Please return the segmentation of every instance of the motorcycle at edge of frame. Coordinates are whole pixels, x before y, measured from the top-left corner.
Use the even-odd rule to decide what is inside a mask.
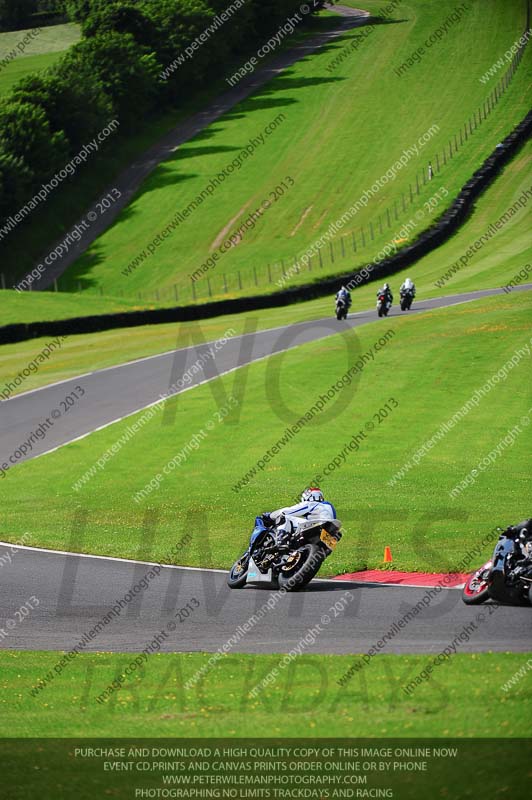
[[[342,523],[336,519],[304,521],[289,534],[277,531],[277,526],[266,526],[261,516],[256,518],[248,549],[232,566],[227,581],[229,587],[233,589],[243,588],[247,585],[277,588],[287,591],[295,591],[303,588],[316,576],[323,562],[335,549],[342,536],[340,531]]]
[[[532,605],[532,525],[529,530],[526,526],[517,533],[511,528],[501,531],[491,559],[469,577],[463,589],[462,598],[467,605],[477,605],[491,599],[499,603],[522,605]]]

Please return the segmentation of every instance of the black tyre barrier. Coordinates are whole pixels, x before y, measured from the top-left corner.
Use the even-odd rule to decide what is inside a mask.
[[[18,323],[0,327],[0,344],[16,343],[38,337],[83,334],[130,327],[205,319],[230,314],[288,305],[322,297],[336,292],[339,284],[354,283],[359,286],[377,279],[387,277],[411,265],[444,243],[462,226],[473,209],[474,202],[491,184],[532,133],[532,110],[521,123],[502,141],[463,187],[447,211],[429,228],[422,232],[412,244],[378,263],[359,268],[350,273],[337,275],[312,283],[301,285],[266,295],[258,295],[212,302],[201,305],[181,306],[171,308],[98,315],[45,322]],[[369,271],[370,275],[364,275],[361,271]]]

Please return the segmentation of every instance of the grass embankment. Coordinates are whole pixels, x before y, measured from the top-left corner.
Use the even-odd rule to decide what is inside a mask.
[[[416,281],[419,299],[505,285],[524,270],[530,274],[522,280],[532,282],[532,241],[529,206],[520,209],[503,228],[441,287],[436,284],[464,254],[515,202],[530,183],[529,175],[532,158],[532,142],[528,142],[518,156],[506,168],[499,178],[481,198],[467,223],[452,240],[413,266],[397,274],[391,281],[396,294],[401,281],[408,275]],[[221,317],[196,323],[157,325],[71,337],[64,343],[60,352],[19,388],[23,391],[90,370],[109,366],[175,348],[189,334],[196,342],[201,335],[207,340],[218,338],[230,327],[241,333],[247,321],[253,321],[259,329],[278,326],[325,316],[333,313],[331,297],[287,307]],[[3,324],[68,318],[80,313],[79,296],[66,294],[0,292]],[[9,381],[42,350],[48,338],[0,347],[0,384]],[[93,314],[135,309],[141,305],[124,299],[94,298],[84,295],[82,314]],[[373,283],[353,291],[353,312],[369,308],[374,304],[375,287]]]
[[[434,294],[433,281],[438,279],[467,249],[477,236],[485,233],[490,222],[494,222],[501,216],[529,185],[528,176],[532,147],[529,143],[496,183],[481,200],[470,222],[450,243],[421,261],[416,268],[417,282],[426,295]],[[505,276],[509,281],[515,273],[514,267],[521,268],[520,259],[526,260],[530,247],[530,239],[527,209],[522,209],[497,235],[494,241],[498,247],[485,246],[449,285],[437,290],[439,294],[474,286],[498,285]],[[0,292],[4,324],[19,321],[58,319],[84,314],[88,303],[91,314],[100,309],[103,314],[110,309],[175,305],[173,291],[166,301],[149,303],[144,299],[130,300],[116,297],[110,302],[108,298],[96,298],[84,293],[82,298],[76,294],[52,296],[35,293],[18,296],[11,292]],[[55,217],[47,221],[47,230],[60,219],[67,219],[73,205],[79,201],[77,190],[83,188],[83,184],[70,186],[68,201],[60,208],[55,206],[55,199],[46,204]],[[121,163],[125,163],[149,143],[149,131],[130,141],[121,154]],[[373,295],[373,290],[359,289],[356,294],[354,309],[363,308],[357,302]],[[330,305],[328,299],[316,303],[317,313],[329,313]],[[98,169],[91,169],[91,176],[85,176],[85,180],[95,180],[94,191],[101,176]],[[107,175],[118,168],[118,161],[111,160],[104,163]],[[493,280],[486,282],[482,274],[488,267],[493,273]],[[128,288],[118,283],[113,290],[120,295]],[[376,26],[378,33],[401,25]],[[446,184],[437,178],[431,188],[439,189]],[[160,122],[160,132],[170,124],[170,117]],[[363,43],[364,48],[371,47],[372,38]],[[24,247],[31,250],[31,240],[25,240]],[[182,292],[178,295],[180,304],[186,300]],[[346,270],[356,265],[351,263],[343,265]],[[268,287],[259,286],[257,291],[263,291]],[[407,216],[406,223],[415,218]],[[292,312],[283,312],[289,318]],[[296,316],[301,313],[298,305]],[[255,158],[261,158],[260,151]]]
[[[479,200],[467,222],[450,241],[413,265],[389,280],[396,289],[407,274],[415,280],[420,297],[431,297],[458,293],[463,291],[503,286],[517,275],[532,259],[532,235],[530,231],[530,198],[488,242],[468,259],[450,279],[438,286],[438,282],[481,236],[509,210],[530,186],[530,170],[532,163],[532,142],[529,141]],[[176,302],[146,303],[125,298],[93,297],[85,293],[82,299],[76,294],[56,293],[0,291],[0,301],[2,312],[2,324],[65,319],[77,316],[174,305]],[[249,313],[245,316],[256,318],[260,327],[267,327],[327,315],[331,310],[331,298],[325,298],[315,301],[297,304],[290,307]],[[156,325],[159,337],[150,336],[151,328],[129,331],[126,338],[122,332],[98,334],[104,339],[108,336],[120,337],[123,345],[114,347],[117,359],[125,360],[138,352],[139,340],[144,341],[146,330],[148,341],[160,339],[161,347],[167,349],[173,345],[175,325]],[[353,291],[353,312],[371,307],[375,294],[374,283]],[[217,329],[221,320],[238,326],[241,315],[229,315],[215,319],[200,322],[208,338],[210,328]],[[527,283],[532,281],[531,267]],[[0,358],[0,374],[4,373]],[[142,354],[158,351],[143,350]],[[17,345],[18,350],[26,345]]]
[[[37,29],[15,31],[0,34],[0,61],[10,56],[10,62],[0,68],[0,97],[8,94],[16,83],[29,74],[40,72],[52,66],[60,57],[62,53],[78,41],[80,37],[80,30],[78,25],[70,23],[41,28],[39,33],[31,33]],[[20,47],[15,58],[11,59],[10,54],[16,51]]]
[[[532,56],[529,48],[511,86],[496,110],[448,163],[434,181],[424,186],[411,209],[401,213],[399,222],[379,233],[376,216],[402,197],[420,169],[428,165],[483,102],[490,90],[479,78],[521,34],[525,24],[522,3],[474,3],[435,48],[401,78],[394,70],[454,10],[456,3],[448,1],[432,5],[411,0],[400,7],[393,22],[378,25],[336,69],[329,69],[334,59],[363,29],[355,30],[292,67],[182,147],[144,182],[143,186],[114,226],[99,238],[65,276],[65,285],[103,287],[105,293],[163,289],[176,282],[190,286],[189,276],[216,250],[222,240],[284,180],[287,187],[283,195],[201,281],[202,296],[206,296],[206,276],[212,277],[214,295],[223,296],[221,275],[226,274],[231,295],[239,294],[236,272],[244,274],[244,293],[255,293],[251,267],[260,266],[265,277],[267,264],[284,260],[287,265],[325,232],[399,157],[436,123],[440,131],[345,227],[347,254],[341,260],[337,241],[336,261],[318,269],[316,258],[311,276],[330,274],[372,260],[406,220],[443,184],[451,199],[495,146],[526,113],[527,67]],[[168,224],[179,209],[184,209],[253,137],[260,136],[279,113],[285,116],[254,153],[157,248],[155,253],[125,277],[122,273]],[[366,247],[349,257],[350,234],[366,225]],[[443,200],[433,212],[427,212],[420,227],[424,227],[446,207]],[[374,221],[375,241],[369,240],[368,222]],[[291,283],[309,280],[305,269]],[[380,4],[371,2],[367,7],[376,11]],[[277,288],[264,282],[262,291]]]
[[[34,212],[26,223],[21,224],[4,242],[2,271],[8,285],[24,275],[48,254],[57,240],[62,240],[80,218],[85,214],[92,204],[106,192],[113,178],[118,176],[152,146],[159,141],[184,119],[201,110],[229,88],[221,75],[218,81],[212,81],[177,110],[166,110],[158,117],[138,121],[138,128],[126,138],[118,133],[108,140],[108,145],[92,158],[85,169],[78,169],[75,179],[60,187],[48,198],[46,203]],[[296,39],[303,39],[331,26],[330,12],[322,17],[308,20],[305,29]],[[231,71],[241,66],[240,59],[238,64],[227,66]],[[83,309],[84,297],[80,304]],[[75,290],[79,287],[76,281]]]
[[[282,672],[279,681],[254,699],[247,694],[279,662],[280,655],[226,655],[195,689],[186,692],[182,685],[207,661],[211,654],[159,654],[150,657],[145,669],[135,673],[107,703],[99,704],[96,699],[132,660],[133,654],[82,654],[36,698],[29,691],[58,661],[59,653],[0,651],[0,703],[5,731],[12,737],[85,737],[89,730],[92,737],[255,737],[260,734],[275,737],[425,737],[528,737],[530,733],[530,679],[526,677],[506,694],[500,687],[527,662],[527,654],[457,654],[440,667],[431,680],[421,685],[410,698],[400,688],[428,664],[429,656],[378,656],[343,688],[335,683],[353,663],[353,656],[303,656]],[[494,702],[486,704],[487,694]]]
[[[75,318],[81,316],[88,316],[159,307],[156,303],[142,303],[132,298],[102,297],[84,295],[82,301],[79,295],[59,292],[18,292],[14,290],[0,291],[1,325],[7,325],[15,323],[29,323],[35,321],[50,321]]]
[[[434,571],[452,569],[463,557],[469,544],[477,542],[497,524],[508,523],[529,513],[530,429],[526,429],[458,499],[452,501],[448,494],[532,407],[529,354],[472,411],[392,487],[388,482],[418,450],[517,350],[531,342],[530,295],[515,294],[409,318],[369,324],[356,332],[303,346],[207,384],[168,402],[167,412],[158,414],[77,492],[73,487],[136,418],[132,417],[51,454],[12,468],[0,485],[4,511],[0,525],[0,537],[13,542],[29,531],[29,544],[136,558],[146,509],[155,509],[159,517],[152,557],[161,559],[175,540],[176,531],[195,528],[209,533],[195,538],[180,556],[181,563],[211,567],[228,567],[245,544],[253,513],[286,504],[317,475],[345,523],[346,534],[335,554],[323,566],[324,575],[381,565],[384,545],[392,545],[396,568]],[[238,492],[232,489],[283,435],[286,426],[304,414],[388,328],[396,332],[349,388],[302,430]],[[144,500],[135,504],[133,497],[203,428],[207,433],[200,446]],[[366,422],[376,425],[334,472],[325,469],[355,434],[367,430]],[[71,544],[69,535],[76,509],[88,509],[89,515],[83,542]],[[239,399],[239,408],[220,424],[215,410],[225,404],[220,386]],[[375,416],[391,400],[389,415],[380,422]]]

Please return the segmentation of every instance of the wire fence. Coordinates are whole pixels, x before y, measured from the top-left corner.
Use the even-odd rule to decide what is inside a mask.
[[[216,269],[197,280],[183,281],[151,290],[135,291],[113,288],[107,291],[103,285],[91,286],[79,280],[77,287],[67,278],[54,282],[53,291],[86,293],[141,301],[181,304],[254,293],[266,287],[270,290],[316,279],[325,268],[328,275],[341,274],[367,265],[357,261],[364,250],[397,226],[417,203],[425,188],[438,176],[443,174],[447,166],[492,113],[509,87],[526,49],[529,38],[518,47],[508,68],[481,105],[449,140],[446,145],[420,167],[406,189],[385,209],[366,224],[348,234],[338,236],[320,249],[314,257],[300,261],[296,255],[290,260],[284,259],[272,264],[255,265],[228,273]],[[525,34],[530,28],[530,3],[527,2]],[[0,275],[0,287],[6,288],[5,275]]]

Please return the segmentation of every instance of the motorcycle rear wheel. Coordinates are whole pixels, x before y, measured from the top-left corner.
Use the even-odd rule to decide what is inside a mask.
[[[484,571],[484,568],[472,574],[467,580],[462,592],[462,598],[464,603],[468,605],[475,605],[484,603],[485,601],[489,599],[489,582],[479,578],[480,574]]]
[[[296,591],[307,585],[315,576],[319,570],[326,556],[323,548],[315,544],[307,543],[296,550],[300,557],[294,567],[290,569],[282,570],[278,576],[279,588],[288,591]]]
[[[228,575],[227,582],[230,589],[239,589],[244,587],[246,583],[249,567],[250,558],[249,554],[245,554],[234,563]]]

